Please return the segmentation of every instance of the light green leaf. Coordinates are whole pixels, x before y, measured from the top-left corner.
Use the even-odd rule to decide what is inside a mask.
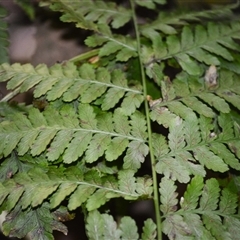
[[[93,186],[89,184],[84,185],[84,182],[83,185],[79,185],[78,187],[70,197],[69,200],[68,206],[69,210],[73,210],[80,206],[81,206],[81,204],[85,202],[92,194],[95,190],[96,188]]]
[[[201,142],[201,138],[198,123],[198,118],[197,120],[196,115],[191,115],[193,116],[189,116],[183,123],[184,125],[184,129],[183,131],[185,140],[188,146],[194,146],[200,143]]]
[[[124,95],[125,94],[124,90],[116,88],[110,88],[107,92],[104,99],[103,98],[103,102],[101,106],[102,108],[102,110],[108,110],[114,107],[120,100]]]
[[[107,148],[105,152],[106,160],[108,161],[112,161],[117,159],[124,151],[127,147],[129,143],[128,139],[120,137],[116,137],[112,139],[111,143]]]
[[[99,212],[95,210],[96,211],[92,211],[88,214],[86,222],[86,227],[88,238],[92,240],[99,239],[103,239],[104,227],[104,220],[100,213]]]
[[[78,131],[73,134],[73,138],[69,145],[68,143],[67,149],[64,151],[63,160],[66,163],[70,163],[77,160],[78,158],[82,156],[82,155],[85,151],[86,150],[88,145],[92,138],[92,134],[93,133],[89,132]]]
[[[229,216],[227,217],[226,217],[224,222],[231,236],[231,239],[234,240],[238,240],[238,239],[240,232],[240,221],[239,219],[234,217]]]
[[[225,172],[229,169],[228,167],[219,156],[216,155],[207,148],[208,147],[203,146],[199,146],[194,149],[194,156],[201,164],[205,165],[208,169],[212,169],[212,170],[221,172]]]
[[[86,207],[88,211],[91,211],[97,209],[104,204],[109,200],[107,197],[107,193],[109,190],[102,188],[104,189],[99,189],[90,196],[86,203]]]
[[[178,54],[177,57],[177,59],[179,63],[183,70],[185,70],[188,74],[193,75],[200,75],[201,73],[201,69],[196,62],[192,59],[186,54]]]
[[[53,128],[48,129],[48,128],[40,132],[40,133],[35,140],[35,141],[31,148],[31,154],[34,156],[38,155],[43,152],[46,148],[47,146],[55,136],[57,134],[58,130]]]
[[[171,179],[176,180],[177,180],[182,183],[186,183],[189,182],[190,178],[190,174],[191,174],[187,167],[185,166],[176,159],[172,157],[165,157],[158,159],[156,166],[156,172],[160,174],[164,174],[167,177],[171,177]]]
[[[104,234],[104,239],[112,239],[116,240],[120,239],[121,234],[121,230],[119,229],[117,229],[117,224],[114,220],[112,216],[107,214],[102,214],[102,215],[104,222],[104,231],[103,236]]]
[[[130,170],[123,170],[125,171],[120,171],[118,175],[119,181],[119,189],[123,192],[128,193],[134,195],[136,194],[135,189],[136,191],[136,184],[134,174],[134,172]]]
[[[141,236],[141,239],[144,240],[152,240],[156,239],[156,225],[153,221],[152,219],[146,219],[148,220],[144,221],[143,232]]]
[[[204,115],[205,117],[209,117],[213,118],[214,117],[214,113],[213,110],[206,105],[204,104],[195,97],[186,97],[188,98],[183,98],[182,101],[185,105],[192,109],[201,115]]]
[[[145,97],[137,92],[128,92],[125,97],[121,105],[123,113],[127,115],[130,115],[135,112],[136,109],[139,108]]]
[[[49,152],[45,155],[47,156],[49,161],[52,161],[57,160],[67,147],[72,138],[73,132],[73,130],[68,130],[68,129],[66,130],[62,130],[58,131],[58,132],[54,138],[54,139],[50,146],[47,150]]]
[[[169,110],[180,117],[184,119],[189,118],[194,118],[195,116],[195,114],[191,108],[187,107],[183,104],[181,102],[175,101],[171,101],[173,102],[169,102],[168,105]]]
[[[210,150],[214,152],[217,155],[223,159],[225,163],[229,165],[232,168],[238,170],[240,170],[240,166],[239,159],[236,158],[228,149],[224,144],[215,141],[211,143]]]
[[[177,210],[178,198],[177,200],[178,193],[176,192],[177,188],[175,184],[174,186],[174,181],[165,177],[161,179],[160,185],[160,189],[159,187],[161,205],[160,207],[161,211],[165,214],[174,212]]]
[[[203,93],[198,96],[211,106],[213,106],[217,110],[224,113],[228,113],[230,110],[229,105],[223,100],[225,99],[220,98],[217,96],[211,93]]]
[[[178,118],[177,119],[177,115],[174,114],[169,111],[168,108],[164,107],[160,107],[156,106],[157,107],[153,107],[151,112],[150,115],[150,116],[153,121],[158,121],[156,122],[160,125],[162,125],[166,128],[167,128],[171,125],[175,125],[174,124]]]
[[[203,182],[203,178],[199,176],[195,176],[191,181],[189,185],[188,183],[187,189],[184,194],[184,196],[181,202],[181,206],[184,210],[189,209],[194,209],[197,207],[199,198],[201,196],[203,187],[204,186]]]
[[[184,239],[191,234],[191,231],[188,226],[184,221],[182,216],[178,215],[174,214],[176,215],[169,215],[163,222],[163,230],[162,230],[169,238],[170,239]],[[188,239],[187,237],[186,239]]]
[[[67,182],[66,183],[62,183],[59,187],[57,191],[57,192],[54,193],[50,201],[50,204],[51,208],[55,208],[56,207],[69,195],[78,187],[77,183]]]
[[[122,218],[120,222],[119,228],[122,232],[122,239],[132,240],[136,240],[139,239],[138,231],[137,226],[134,220],[129,217],[126,216]]]
[[[207,180],[205,185],[203,189],[202,195],[200,201],[200,209],[204,211],[215,210],[216,210],[218,206],[218,202],[220,191],[219,185],[217,181],[217,180],[212,178],[212,179]]]
[[[131,141],[128,146],[128,148],[126,154],[124,158],[124,162],[123,167],[125,169],[130,169],[135,170],[140,168],[142,162],[143,163],[145,160],[145,158],[149,151],[149,149],[147,145],[145,143],[136,141]]]
[[[129,127],[128,117],[122,113],[121,109],[117,108],[119,109],[116,109],[113,116],[114,124],[114,128],[117,133],[124,135],[129,135],[130,131],[130,125]]]
[[[176,35],[171,35],[168,37],[167,38],[166,42],[168,46],[169,52],[172,55],[177,54],[180,50],[181,48],[180,43]]]
[[[224,188],[221,193],[220,201],[219,205],[219,209],[221,213],[226,214],[235,214],[238,206],[238,196],[237,194],[230,191],[230,189]]]
[[[204,214],[203,217],[203,222],[208,230],[210,230],[210,231],[215,238],[215,239],[224,240],[230,240],[232,239],[229,233],[226,228],[222,223],[221,217],[215,214]]]
[[[109,135],[99,134],[95,134],[92,138],[89,145],[88,145],[87,149],[85,153],[85,158],[88,163],[91,163],[98,160],[98,158],[102,156],[110,144],[111,143],[111,139]]]
[[[180,117],[178,123],[176,120],[176,125],[174,126],[173,124],[170,128],[170,131],[168,135],[169,143],[169,148],[170,148],[172,152],[179,150],[177,149],[182,149],[184,148],[186,144],[185,141],[183,128],[184,126]]]
[[[184,214],[183,219],[184,217],[184,220],[192,232],[192,235],[194,235],[194,239],[202,240],[209,239],[213,239],[213,237],[209,231],[203,226],[203,223],[199,215],[195,214],[194,214],[187,212],[187,214]]]
[[[137,193],[138,193],[143,196],[144,195],[149,197],[152,196],[153,189],[152,184],[153,186],[153,182],[151,178],[143,177],[141,178],[137,178],[136,189]]]
[[[167,142],[164,136],[159,134],[153,133],[152,137],[153,141],[154,154],[157,158],[161,158],[159,157],[163,156],[169,152],[169,148],[168,147]]]
[[[97,122],[95,118],[96,118],[96,114],[94,112],[93,107],[87,104],[79,104],[78,110],[79,112],[80,123],[82,128],[87,129],[96,129]]]

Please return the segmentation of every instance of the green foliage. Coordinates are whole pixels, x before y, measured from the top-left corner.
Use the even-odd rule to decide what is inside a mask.
[[[21,238],[27,235],[31,239],[53,239],[53,229],[67,234],[67,229],[61,221],[73,219],[72,213],[81,209],[84,214],[86,233],[89,239],[161,239],[164,233],[170,240],[200,239],[238,239],[240,226],[238,206],[240,159],[240,87],[239,34],[240,26],[238,13],[233,11],[237,4],[205,11],[182,13],[168,13],[163,6],[164,0],[137,1],[131,0],[121,4],[108,1],[73,1],[41,0],[40,5],[61,13],[61,21],[75,23],[76,27],[88,30],[89,35],[84,42],[91,48],[100,47],[48,68],[44,63],[34,67],[30,64],[4,63],[0,65],[0,82],[6,82],[10,93],[0,101],[0,210],[8,212],[3,225],[3,234]],[[155,217],[145,219],[141,226],[131,217],[125,214],[123,205],[132,201],[152,200],[155,208]],[[8,103],[16,94],[33,91],[33,103],[29,105]],[[111,213],[111,204],[117,204],[117,213]]]
[[[171,179],[164,178],[160,184],[160,194],[166,194],[166,190],[169,189],[168,196],[163,198],[161,208],[165,216],[165,219],[163,223],[163,232],[171,239],[236,239],[236,232],[239,232],[238,228],[239,220],[235,219],[238,209],[238,201],[237,192],[228,184],[225,189],[220,190],[219,184],[216,179],[208,179],[204,185],[203,178],[199,176],[195,176],[191,181],[186,190],[183,196],[180,200],[181,209],[177,210],[177,206],[179,203],[177,198],[176,187]],[[228,221],[232,222],[236,221],[236,225],[230,225]]]
[[[137,232],[137,227],[135,221],[131,218],[127,216],[123,217],[118,224],[114,220],[112,216],[108,214],[100,214],[96,209],[88,215],[86,227],[88,231],[88,235],[89,239],[139,239],[139,235]],[[156,235],[156,226],[154,222],[150,219],[149,219],[144,222],[142,237],[143,240],[151,239],[155,239]]]

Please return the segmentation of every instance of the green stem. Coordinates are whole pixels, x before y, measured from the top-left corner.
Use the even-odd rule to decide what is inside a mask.
[[[134,0],[130,0],[131,6],[134,25],[135,31],[136,31],[137,47],[138,52],[139,56],[139,60],[141,73],[142,82],[143,86],[143,90],[145,98],[144,104],[145,106],[146,115],[148,132],[150,155],[152,169],[153,185],[153,194],[154,194],[153,198],[155,210],[157,229],[157,238],[158,240],[162,240],[162,225],[160,212],[159,197],[158,185],[156,169],[155,170],[156,160],[153,152],[152,131],[150,118],[149,111],[150,113],[149,108],[148,102],[146,97],[147,95],[147,89],[145,73],[141,55],[141,44],[139,32],[138,28],[137,19],[135,12],[135,7]]]
[[[67,61],[69,61],[74,63],[82,61],[98,55],[100,49],[94,49],[85,53],[83,53],[72,58]]]

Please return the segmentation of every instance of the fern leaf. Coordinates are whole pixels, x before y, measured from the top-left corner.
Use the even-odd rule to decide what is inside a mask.
[[[240,170],[239,161],[235,156],[234,154],[230,152],[224,144],[216,142],[212,142],[214,143],[211,143],[211,147],[210,148],[214,153],[222,158],[226,164],[227,164],[232,168],[238,170]]]
[[[89,239],[102,239],[102,238],[104,231],[104,221],[101,215],[98,211],[93,211],[89,213],[88,216],[86,223],[87,223],[86,226],[87,234]]]
[[[102,214],[102,216],[104,220],[104,234],[103,234],[105,239],[120,239],[121,234],[121,230],[119,229],[117,229],[117,224],[114,220],[112,216],[107,214]]]
[[[134,171],[122,171],[118,173],[119,182],[115,177],[111,176],[100,177],[99,172],[93,170],[89,170],[84,174],[78,170],[74,169],[70,169],[67,171],[63,171],[52,168],[51,171],[47,172],[42,169],[38,168],[31,169],[30,171],[16,174],[13,179],[6,179],[1,187],[0,201],[4,201],[6,209],[10,211],[14,208],[16,204],[20,204],[22,209],[26,209],[29,207],[37,207],[43,203],[46,199],[50,199],[50,208],[56,208],[64,199],[68,198],[68,209],[73,210],[85,203],[88,210],[89,211],[96,209],[111,199],[111,198],[120,197],[131,200],[146,196],[150,196],[152,191],[152,181],[145,181],[144,185],[148,187],[141,191],[143,179],[134,177]]]
[[[191,174],[205,176],[204,166],[215,171],[226,172],[229,168],[229,166],[238,169],[240,168],[238,152],[237,151],[239,142],[233,132],[234,127],[231,118],[222,118],[227,114],[221,114],[219,117],[219,124],[222,128],[223,132],[219,134],[219,140],[224,142],[225,144],[229,145],[229,150],[224,144],[213,141],[214,136],[217,137],[215,132],[212,138],[211,132],[214,130],[212,124],[207,125],[205,121],[204,129],[208,131],[204,134],[199,130],[202,129],[203,119],[199,122],[196,116],[193,114],[187,117],[184,121],[175,115],[167,110],[169,115],[168,119],[165,119],[164,112],[159,114],[157,121],[160,124],[169,126],[169,132],[166,140],[163,136],[153,135],[156,142],[156,147],[154,143],[155,156],[157,160],[156,169],[157,172],[180,182],[189,182]],[[223,141],[221,135],[223,134],[226,130],[226,137]],[[224,126],[223,119],[227,126]]]
[[[195,176],[191,181],[187,188],[187,189],[184,194],[184,197],[182,198],[182,202],[180,202],[182,210],[183,209],[195,209],[198,205],[199,197],[201,196],[203,187],[204,186],[202,177],[198,176]]]
[[[168,235],[169,239],[188,239],[188,238],[191,233],[191,231],[186,223],[185,221],[184,223],[183,217],[179,215],[169,215],[163,222],[163,227],[162,231],[167,235]]]
[[[239,230],[240,222],[239,220],[233,217],[226,217],[225,220],[225,225],[229,231],[229,232],[231,235],[231,239],[233,240],[237,240],[239,235],[237,234],[239,234]]]
[[[48,5],[52,11],[64,12],[61,18],[62,22],[75,22],[77,27],[92,30],[98,30],[98,27],[102,25],[107,25],[110,23],[112,28],[118,28],[123,26],[130,21],[131,17],[130,10],[125,8],[121,6],[117,6],[114,2],[110,2],[89,0],[83,2],[73,3],[70,1],[61,1],[49,0],[41,3],[42,7]]]
[[[170,212],[166,215],[166,219],[164,220],[163,231],[167,234],[170,239],[174,236],[178,239],[186,239],[190,238],[199,239],[231,239],[234,234],[234,231],[240,222],[237,216],[234,216],[237,210],[237,194],[231,190],[228,185],[220,191],[219,185],[216,179],[208,179],[204,185],[203,182],[203,177],[197,176],[191,180],[191,182],[180,201],[181,210],[175,210],[178,203],[176,200],[174,212]],[[228,220],[233,223],[232,228],[226,221]],[[178,219],[181,224],[176,224]],[[167,201],[164,206],[167,207]]]
[[[119,224],[116,223],[111,215],[105,213],[103,214],[96,210],[89,212],[87,219],[87,223],[86,228],[89,239],[96,239],[96,237],[99,239],[139,239],[138,231],[137,226],[134,220],[127,216],[121,218]],[[142,237],[141,239],[146,240],[155,239],[156,235],[156,225],[151,219],[147,219],[144,223]]]
[[[141,236],[141,239],[144,240],[152,240],[156,239],[156,225],[153,221],[152,219],[146,219],[148,220],[144,221],[143,232]]]
[[[80,206],[83,202],[84,203],[95,190],[95,188],[94,186],[84,185],[80,185],[74,192],[74,194],[70,197],[68,206],[69,210],[73,210]]]
[[[153,43],[153,54],[150,54],[150,56],[154,56],[154,58],[160,61],[170,58],[173,56],[177,61],[182,68],[191,75],[200,75],[202,72],[201,68],[197,64],[195,60],[202,62],[208,65],[214,64],[219,66],[221,58],[225,59],[229,61],[234,61],[231,51],[234,47],[234,51],[240,51],[239,45],[235,44],[231,46],[229,39],[237,37],[236,36],[235,30],[240,27],[239,22],[236,22],[235,26],[233,27],[229,25],[224,25],[212,23],[208,24],[206,29],[202,26],[199,25],[195,27],[195,31],[194,32],[187,26],[184,27],[181,33],[181,40],[178,39],[177,35],[171,35],[166,38],[166,43],[164,43],[160,36],[154,36],[150,34],[145,34],[147,38],[151,39]],[[147,55],[143,56],[144,62],[147,64],[152,61]],[[159,57],[157,53],[160,53]],[[157,43],[160,42],[161,44]]]
[[[20,91],[25,91],[33,87],[34,87],[34,96],[37,98],[46,95],[47,100],[52,101],[62,97],[64,101],[70,102],[80,97],[80,101],[84,103],[90,103],[94,101],[99,97],[102,97],[103,101],[102,106],[105,111],[116,106],[122,98],[123,99],[122,106],[127,115],[133,113],[140,105],[142,103],[144,98],[141,91],[141,86],[128,87],[127,80],[120,70],[116,70],[111,73],[104,68],[96,70],[89,64],[85,64],[80,67],[79,72],[73,64],[70,63],[64,66],[57,64],[49,69],[47,69],[45,65],[40,65],[35,68],[28,64],[22,66],[18,64],[14,64],[11,66],[4,63],[0,68],[0,81],[5,81],[9,80],[8,87],[10,89],[20,88]],[[108,96],[113,94],[113,90],[120,94],[115,95],[113,100],[110,104]],[[31,83],[27,80],[30,79]]]
[[[145,177],[141,177],[143,178],[138,178],[136,184],[136,192],[142,196],[145,196],[146,198],[151,196],[153,189],[152,187],[153,183],[151,178]]]
[[[36,209],[29,209],[23,210],[18,206],[11,212],[6,216],[6,219],[3,224],[3,232],[7,235],[13,237],[23,238],[28,234],[29,237],[34,240],[41,239],[54,239],[52,232],[54,228],[60,231],[67,235],[67,230],[65,226],[61,223],[54,219],[54,217],[51,213],[49,209],[47,204],[44,205]]]
[[[137,226],[135,222],[132,218],[126,216],[122,218],[120,223],[119,227],[122,232],[122,239],[139,239],[139,236],[137,230]]]
[[[203,165],[210,169],[215,169],[213,170],[221,172],[225,172],[228,170],[228,166],[224,163],[222,159],[214,154],[205,147],[197,147],[195,152],[194,153],[195,158]]]
[[[131,143],[129,143],[128,148],[126,154],[124,158],[124,166],[123,164],[124,169],[133,169],[135,170],[140,168],[141,164],[142,163],[143,163],[149,151],[149,149],[147,145],[145,143],[136,141],[131,141]]]
[[[87,162],[93,162],[105,154],[106,160],[111,161],[116,160],[127,148],[127,153],[124,160],[125,168],[128,168],[129,164],[134,165],[134,169],[138,169],[148,153],[148,146],[144,143],[146,135],[145,131],[146,127],[146,122],[144,117],[138,113],[132,115],[128,124],[128,118],[122,113],[121,109],[116,110],[114,114],[100,114],[96,116],[92,107],[87,104],[79,104],[78,113],[71,105],[63,107],[58,113],[54,108],[49,106],[47,109],[40,113],[39,110],[33,108],[29,109],[28,115],[20,114],[12,116],[17,122],[2,122],[1,143],[2,153],[6,156],[10,154],[15,148],[22,155],[29,151],[34,156],[35,156],[47,151],[46,155],[49,161],[55,161],[62,155],[64,163],[70,163],[76,160],[84,154],[84,157]],[[34,121],[39,118],[40,122],[36,123]],[[113,126],[117,127],[114,130]],[[118,146],[121,142],[121,147]]]
[[[205,10],[197,12],[192,11],[188,13],[189,12],[173,12],[175,11],[167,12],[160,12],[157,18],[157,19],[150,23],[144,25],[140,27],[140,31],[142,35],[147,36],[149,31],[151,31],[153,35],[154,34],[158,34],[159,36],[159,32],[163,32],[165,34],[176,34],[178,30],[179,26],[186,25],[187,25],[192,21],[203,22],[203,19],[211,19],[227,18],[231,16],[232,14],[232,9],[238,8],[238,4],[233,4],[209,10]]]
[[[67,183],[63,183],[59,186],[58,191],[55,192],[52,197],[50,202],[50,206],[51,208],[55,208],[55,207],[59,206],[62,201],[73,192],[75,191],[75,190],[78,186],[78,184],[73,182],[65,182]]]
[[[84,29],[93,30],[96,34],[87,38],[85,42],[89,47],[94,47],[103,45],[100,50],[99,56],[107,56],[110,54],[118,52],[116,56],[117,60],[122,61],[127,61],[128,59],[137,55],[136,45],[134,41],[128,37],[124,37],[120,35],[113,35],[110,28],[117,29],[127,24],[132,18],[130,9],[124,8],[123,6],[119,6],[113,2],[100,1],[96,1],[90,0],[83,2],[75,3],[63,1],[58,1],[53,0],[49,1],[46,1],[40,5],[44,6],[48,5],[53,11],[57,11],[64,12],[60,19],[64,22],[72,22],[76,23],[76,27],[82,28]]]
[[[93,193],[89,199],[86,204],[86,208],[90,211],[97,209],[101,206],[105,204],[108,200],[111,200],[105,195],[109,192],[108,191],[107,189],[99,189]]]
[[[219,195],[220,189],[216,179],[211,179],[206,181],[206,184],[203,190],[202,197],[200,201],[200,208],[204,210],[216,210],[218,202]]]
[[[176,185],[174,185],[174,181],[166,177],[161,180],[159,191],[160,193],[161,207],[160,205],[161,211],[165,214],[166,214],[170,212],[174,212],[176,210],[176,206],[178,202],[176,189],[177,189]]]
[[[106,42],[101,48],[99,52],[99,56],[103,57],[104,56],[108,56],[115,53],[116,55],[116,59],[120,61],[126,61],[132,57],[136,57],[137,56],[137,52],[136,45],[135,41],[129,37],[117,36],[113,35],[115,36],[101,37],[102,38],[106,40],[103,42]],[[97,36],[91,36],[86,39],[85,43],[89,46],[89,43],[92,42],[92,38],[100,38]],[[101,44],[97,44],[91,44],[91,47],[101,46],[103,41],[104,40],[100,41],[98,40],[99,43],[101,42]]]
[[[236,209],[238,205],[237,203],[237,201],[238,203],[237,194],[230,191],[230,190],[226,188],[224,189],[223,189],[221,193],[222,193],[220,200],[219,207],[220,212],[222,212],[224,214],[234,214]]]
[[[184,221],[185,221],[191,230],[194,237],[195,238],[200,240],[201,239],[212,239],[214,238],[210,232],[206,229],[202,221],[200,216],[197,214],[192,213],[188,213],[188,214],[183,216]]]
[[[217,239],[224,239],[231,240],[231,236],[230,236],[229,232],[226,231],[225,227],[222,226],[221,217],[213,214],[207,214],[203,216],[203,221],[206,226],[207,229],[210,230],[211,234]]]
[[[8,62],[9,61],[8,54],[8,49],[7,51],[8,43],[7,25],[7,24],[3,19],[7,14],[5,10],[1,5],[0,8],[0,44],[1,48],[0,55],[0,63]]]
[[[117,229],[117,225],[112,216],[108,214],[100,214],[100,212],[96,210],[94,210],[89,213],[87,217],[87,226],[86,224],[87,234],[89,239],[138,239],[137,227],[135,221],[129,217],[125,217],[121,218],[119,226]]]

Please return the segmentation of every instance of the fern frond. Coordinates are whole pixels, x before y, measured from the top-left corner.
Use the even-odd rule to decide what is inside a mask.
[[[50,0],[43,3],[40,5],[44,6],[48,5],[52,11],[64,12],[60,19],[64,22],[72,22],[76,23],[76,27],[94,31],[94,35],[88,37],[85,41],[87,46],[92,47],[102,46],[99,55],[102,56],[107,56],[113,53],[117,53],[117,60],[122,61],[127,61],[129,58],[137,56],[137,52],[135,40],[134,40],[128,36],[118,35],[112,33],[112,29],[117,29],[124,26],[130,21],[132,17],[131,10],[118,5],[114,2],[98,1],[91,0],[75,2],[69,1],[60,1]]]
[[[75,2],[63,0],[57,1],[59,0],[48,0],[40,3],[41,6],[48,6],[51,10],[64,13],[63,14],[60,19],[64,22],[75,22],[76,26],[84,29],[93,30],[100,33],[99,28],[105,25],[111,25],[111,27],[116,29],[121,27],[130,21],[131,17],[131,10],[120,6],[113,2],[109,2],[98,0],[97,1],[93,0],[88,0]]]
[[[173,236],[177,239],[184,239],[188,237],[194,237],[194,239],[236,239],[234,236],[240,223],[238,216],[234,215],[237,211],[237,194],[228,187],[226,187],[221,190],[216,179],[208,179],[204,185],[203,178],[199,176],[195,176],[191,181],[180,201],[181,209],[177,210],[178,201],[176,198],[176,191],[175,193],[176,186],[174,186],[173,181],[169,179],[163,179],[160,185],[160,194],[166,193],[166,188],[171,187],[171,196],[172,205],[170,209],[168,205],[169,201],[163,201],[161,207],[165,217],[166,218],[163,223],[163,231],[171,240]],[[231,226],[227,221],[229,220],[235,223]],[[200,201],[200,205],[198,205],[198,201]]]
[[[231,50],[239,52],[240,50],[240,46],[232,40],[235,38],[239,38],[240,23],[237,21],[230,24],[224,24],[208,23],[206,30],[202,25],[197,25],[193,31],[190,27],[186,26],[182,30],[180,39],[177,35],[168,35],[164,41],[159,33],[152,32],[148,32],[144,35],[151,40],[153,45],[152,48],[143,49],[143,60],[146,65],[149,65],[154,59],[157,61],[163,61],[170,58],[174,58],[178,62],[182,69],[192,75],[201,75],[202,71],[201,66],[199,66],[198,62],[208,65],[220,65],[221,59],[232,61],[234,60]]]
[[[152,120],[157,120],[158,116],[162,118],[162,124],[166,124],[170,123],[167,119],[167,117],[173,117],[172,112],[184,119],[192,117],[194,118],[194,112],[204,116],[214,118],[215,116],[215,112],[224,113],[229,113],[232,105],[238,109],[239,109],[240,90],[240,83],[239,76],[227,70],[223,70],[218,73],[216,68],[215,76],[216,74],[216,82],[214,86],[208,86],[206,80],[193,77],[186,74],[180,74],[172,82],[167,78],[161,82],[162,90],[162,98],[157,100],[150,100],[149,103],[152,109]]]
[[[235,128],[236,123],[230,111],[230,106],[233,105],[238,108],[240,99],[239,92],[239,81],[236,75],[227,71],[221,71],[217,86],[213,89],[208,89],[203,81],[194,81],[193,77],[190,82],[185,78],[175,80],[171,83],[168,79],[162,82],[162,100],[150,100],[150,106],[152,109],[150,116],[152,120],[165,127],[169,128],[169,132],[167,138],[161,135],[154,135],[154,143],[155,155],[158,160],[156,167],[156,171],[181,182],[189,182],[191,174],[205,176],[204,166],[215,171],[223,172],[227,171],[229,167],[240,170],[239,155],[239,128]],[[205,104],[215,107],[215,112]],[[220,111],[219,116],[214,113]],[[210,120],[215,118],[215,123]],[[201,115],[198,119],[196,114]],[[183,99],[185,95],[188,99]],[[215,99],[214,104],[211,99]],[[196,165],[196,160],[200,163]]]
[[[8,52],[8,48],[7,50],[9,44],[8,41],[7,24],[4,19],[6,17],[7,13],[5,9],[0,5],[0,64],[4,63],[5,62],[9,62]]]
[[[4,202],[6,210],[11,211],[16,205],[20,205],[22,209],[26,209],[29,207],[38,207],[44,203],[47,198],[50,202],[50,208],[54,209],[60,205],[63,200],[68,200],[68,209],[73,210],[85,203],[88,211],[91,211],[100,207],[112,198],[118,197],[122,197],[125,199],[137,199],[143,197],[150,196],[152,192],[151,181],[148,183],[149,187],[145,189],[143,184],[142,186],[143,179],[141,177],[135,178],[133,170],[121,171],[119,172],[117,177],[108,175],[100,176],[98,171],[92,169],[88,170],[84,173],[77,168],[70,168],[64,172],[59,169],[49,168],[48,172],[45,170],[35,167],[29,171],[16,174],[11,180],[7,179],[1,183],[0,201]],[[143,187],[145,192],[142,191]]]
[[[181,26],[189,25],[189,23],[193,21],[195,22],[199,22],[203,23],[205,19],[211,19],[209,20],[217,19],[222,21],[226,18],[228,19],[233,17],[233,9],[237,8],[239,6],[239,2],[238,4],[226,5],[215,9],[199,11],[197,12],[192,11],[190,12],[180,12],[180,13],[172,11],[170,12],[160,12],[156,20],[155,20],[150,23],[145,24],[141,26],[140,27],[140,33],[144,36],[148,37],[151,32],[151,35],[157,35],[157,33],[161,32],[168,35],[169,34],[176,34],[179,30],[179,26],[183,27]]]
[[[7,214],[6,219],[3,223],[3,233],[11,237],[24,238],[28,233],[28,237],[33,240],[46,239],[54,239],[53,234],[53,230],[57,230],[63,232],[66,236],[67,230],[66,226],[61,223],[54,215],[54,214],[50,212],[49,205],[45,203],[40,207],[33,210],[29,208],[24,210],[21,209],[20,205],[17,205],[14,210]]]
[[[132,115],[128,118],[124,113],[123,109],[116,109],[113,114],[109,113],[101,114],[96,116],[93,107],[87,104],[79,104],[77,113],[73,107],[66,105],[59,111],[49,106],[45,111],[41,112],[35,108],[29,109],[28,116],[20,113],[13,116],[12,120],[1,122],[1,140],[0,149],[4,156],[8,156],[13,150],[17,151],[20,156],[30,152],[32,156],[36,156],[46,151],[46,155],[49,161],[54,161],[58,159],[62,156],[63,162],[67,163],[71,163],[75,161],[83,155],[86,162],[91,163],[97,161],[99,157],[105,155],[107,161],[111,161],[116,160],[126,149],[127,151],[124,160],[125,169],[132,167],[131,169],[138,169],[148,153],[148,148],[145,143],[146,135],[145,129],[146,125],[145,119],[143,115],[137,112]],[[139,120],[138,124],[135,123]]]
[[[91,64],[84,64],[78,69],[71,63],[69,63],[64,66],[57,64],[49,69],[44,65],[42,64],[34,68],[29,64],[24,65],[14,64],[12,65],[4,64],[0,66],[0,81],[8,81],[7,85],[8,89],[17,89],[21,92],[24,92],[34,87],[34,97],[38,98],[45,95],[47,100],[52,101],[61,97],[65,102],[70,102],[80,97],[80,102],[85,103],[90,103],[101,97],[102,101],[101,105],[103,110],[108,110],[117,105],[122,98],[123,100],[121,106],[126,114],[130,114],[138,108],[143,101],[142,88],[138,83],[131,87],[128,86],[128,82],[123,72],[117,69],[111,72],[105,68],[99,68],[96,70]]]
[[[134,220],[127,216],[121,218],[119,224],[117,224],[111,215],[107,214],[102,214],[96,210],[91,212],[90,212],[87,218],[87,223],[86,227],[87,233],[89,239],[113,239],[117,240],[124,239],[139,239],[139,236],[137,226]],[[146,240],[151,240],[155,239],[156,235],[156,225],[151,219],[147,219],[144,223],[142,235],[141,239]]]
[[[125,36],[119,35],[121,36],[114,34],[114,35],[109,32],[107,35],[103,35],[95,34],[91,36],[87,37],[86,41],[85,39],[85,44],[89,47],[96,47],[101,46],[100,50],[99,51],[99,57],[108,56],[111,54],[116,54],[116,60],[118,61],[122,61],[124,62],[130,59],[130,58],[138,56],[136,45],[136,41],[129,36]]]
[[[156,168],[157,172],[171,178],[180,182],[189,182],[191,174],[205,176],[206,173],[203,166],[214,171],[222,172],[226,172],[230,167],[239,170],[240,166],[239,152],[235,150],[239,147],[238,137],[234,134],[230,137],[226,136],[223,140],[220,134],[224,134],[225,129],[222,133],[214,133],[215,126],[209,123],[210,127],[209,128],[210,130],[207,134],[206,138],[201,138],[199,122],[196,118],[188,119],[183,121],[178,117],[175,116],[175,123],[172,117],[165,119],[172,124],[169,128],[169,133],[167,139],[165,137],[157,135],[156,138],[160,138],[156,142],[155,151],[155,155],[158,161]],[[160,117],[165,118],[165,113]],[[161,148],[159,151],[158,149],[161,142]],[[201,164],[197,164],[198,161]]]

